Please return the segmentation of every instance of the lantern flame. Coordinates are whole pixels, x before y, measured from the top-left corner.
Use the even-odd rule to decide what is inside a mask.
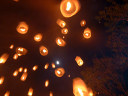
[[[14,45],[12,45],[8,48],[13,49],[14,47]]]
[[[39,68],[38,67],[36,64],[33,68],[33,71],[35,71]]]
[[[19,56],[17,55],[19,54],[14,54],[13,59],[16,60],[17,60]]]
[[[54,63],[52,63],[52,68],[55,68],[56,67]]]
[[[27,72],[27,68],[25,68],[24,71],[25,74]]]
[[[4,77],[2,77],[4,76],[0,77],[0,85],[2,85],[4,81]]]
[[[34,89],[30,88],[29,87],[28,96],[32,96],[33,94],[33,90]]]
[[[45,87],[48,87],[49,85],[49,80],[46,80],[45,83]]]
[[[67,2],[67,6],[66,10],[69,11],[71,8],[71,3],[69,2]]]
[[[18,70],[17,70],[15,71],[14,71],[13,75],[15,78],[18,74]]]
[[[21,72],[23,71],[23,67],[20,67],[18,71]]]
[[[48,69],[49,65],[48,62],[44,67],[44,69]]]

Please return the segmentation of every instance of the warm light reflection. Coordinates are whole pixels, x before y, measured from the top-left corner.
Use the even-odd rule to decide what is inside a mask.
[[[55,75],[58,77],[62,77],[65,73],[65,72],[64,68],[57,68],[55,71]]]
[[[44,67],[44,69],[48,69],[49,65],[48,62]]]
[[[53,96],[53,92],[52,94],[51,90],[49,96]]]
[[[4,64],[7,60],[9,56],[9,54],[5,53],[1,55],[0,60],[0,64]]]
[[[62,38],[58,37],[57,39],[56,37],[56,44],[59,46],[63,47],[67,44],[66,43]]]
[[[85,29],[83,34],[84,38],[88,39],[91,38],[91,30],[88,28]]]
[[[26,22],[20,22],[18,26],[17,27],[17,32],[19,32],[21,34],[26,34],[28,31],[28,24],[27,26]]]
[[[83,19],[80,23],[81,27],[84,27],[86,25],[86,21],[84,20]]]
[[[24,71],[24,73],[27,72],[27,68],[25,68]]]
[[[55,68],[56,67],[54,63],[52,63],[52,68]]]
[[[10,47],[8,48],[13,49],[14,47],[14,45],[10,45]]]
[[[49,80],[46,80],[45,83],[45,87],[48,87],[49,85]]]
[[[19,56],[17,55],[19,54],[14,54],[13,59],[16,60],[17,60]]]
[[[39,49],[41,55],[44,56],[48,55],[48,50],[45,46],[41,46]]]
[[[35,71],[39,68],[38,67],[36,64],[33,68],[33,71]]]
[[[62,34],[68,34],[68,29],[67,28],[63,28],[61,31]]]
[[[32,96],[33,94],[33,90],[34,89],[30,88],[29,87],[28,96]]]
[[[61,4],[60,5],[60,10],[61,12],[64,17],[71,17],[77,13],[78,13],[78,12],[80,9],[80,4],[78,0],[62,0]]]
[[[82,66],[84,63],[82,59],[80,58],[82,57],[76,56],[75,61],[77,62],[78,66]]]
[[[2,77],[4,76],[0,77],[0,85],[2,85],[4,81],[4,77]]]
[[[16,54],[17,52],[18,56],[26,55],[28,51],[26,51],[28,50],[22,47],[17,47],[16,50]]]
[[[6,96],[10,96],[10,91],[8,91],[3,95]]]
[[[41,41],[43,36],[41,35],[43,34],[39,33],[35,35],[34,38],[34,39],[36,42],[40,42]]]
[[[17,69],[16,71],[14,71],[13,75],[15,78],[18,74],[19,73]]]
[[[20,79],[22,80],[20,81],[25,81],[28,75],[26,71],[25,73],[23,73]]]
[[[23,71],[23,67],[20,67],[18,71],[21,72]]]
[[[65,21],[64,21],[60,19],[59,20],[58,18],[57,23],[61,28],[64,28],[66,25]]]

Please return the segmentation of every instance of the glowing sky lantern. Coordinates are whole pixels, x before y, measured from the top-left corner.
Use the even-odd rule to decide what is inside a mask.
[[[4,77],[2,77],[4,76],[0,77],[0,85],[2,85],[4,81]]]
[[[83,19],[80,23],[81,27],[84,27],[86,25],[86,21],[84,20]]]
[[[88,28],[85,29],[83,34],[84,38],[88,39],[91,38],[91,30]]]
[[[67,17],[71,17],[77,13],[80,9],[80,4],[78,0],[62,0],[61,4],[60,5],[60,10],[63,16],[69,18]]]
[[[75,60],[79,66],[82,66],[84,63],[82,59],[80,58],[82,57],[76,56]]]
[[[24,71],[25,74],[27,72],[27,68],[25,68]]]
[[[48,62],[44,67],[44,69],[48,69],[49,65]]]
[[[41,41],[43,37],[41,33],[39,33],[34,36],[34,40],[37,42],[40,42]]]
[[[55,75],[58,77],[62,77],[65,73],[65,72],[64,68],[57,68],[55,71]]]
[[[54,63],[52,63],[52,68],[54,69],[56,67]]]
[[[1,55],[0,60],[0,64],[4,64],[7,60],[9,56],[9,54],[5,53]]]
[[[18,56],[26,55],[28,51],[26,51],[28,50],[22,47],[17,47],[16,50],[16,54],[17,52]]]
[[[49,96],[53,96],[53,92],[52,94],[51,90]]]
[[[45,87],[48,87],[49,85],[49,80],[46,80],[45,83]]]
[[[64,28],[66,25],[65,21],[64,21],[60,19],[59,20],[58,18],[57,23],[61,28]]]
[[[17,69],[15,72],[14,70],[13,76],[16,77],[18,75],[19,71]]]
[[[18,71],[21,72],[23,71],[23,67],[20,67]]]
[[[13,59],[16,60],[17,60],[19,56],[17,55],[19,54],[14,54]]]
[[[73,92],[75,96],[91,96],[90,93],[90,92],[82,79],[78,78],[74,78],[76,79],[73,79]]]
[[[45,46],[41,46],[39,49],[41,55],[44,56],[48,55],[48,50]]]
[[[24,22],[20,22],[18,26],[17,27],[17,32],[19,32],[21,34],[26,34],[28,31],[28,25]]]
[[[33,94],[33,90],[34,89],[30,88],[29,87],[28,96],[32,96]]]
[[[62,38],[58,37],[57,39],[56,37],[56,44],[59,46],[63,47],[67,44],[66,43]]]
[[[62,34],[68,34],[68,29],[67,28],[63,28],[61,31]]]
[[[20,81],[25,81],[27,77],[27,76],[28,75],[26,71],[25,73],[23,73],[20,79],[22,80]]]
[[[38,67],[36,64],[33,68],[33,71],[35,71],[39,68]]]
[[[6,96],[10,96],[10,91],[8,91],[3,95]]]
[[[14,47],[14,45],[10,45],[10,47],[8,48],[13,49]]]

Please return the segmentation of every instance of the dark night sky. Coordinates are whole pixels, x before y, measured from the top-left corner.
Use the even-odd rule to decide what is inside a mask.
[[[83,68],[79,68],[75,62],[75,56],[81,56],[86,63],[83,67],[86,66],[91,66],[93,57],[96,54],[100,56],[101,51],[106,51],[105,46],[107,37],[104,26],[97,21],[96,22],[95,16],[97,16],[99,11],[104,9],[107,4],[105,0],[80,0],[81,6],[81,10],[76,15],[72,17],[67,19],[62,16],[59,9],[59,5],[61,0],[20,0],[19,2],[15,2],[11,0],[2,0],[0,3],[0,54],[7,52],[10,54],[10,58],[4,65],[0,65],[0,76],[5,76],[5,80],[4,84],[0,88],[0,96],[4,95],[5,91],[10,90],[11,92],[10,96],[27,96],[28,89],[31,87],[34,89],[34,96],[49,96],[49,91],[53,91],[54,96],[73,96],[72,89],[72,78],[77,77],[81,77],[80,72]],[[67,46],[63,48],[58,47],[55,42],[55,37],[62,36],[59,27],[56,23],[56,20],[59,18],[63,19],[68,24],[69,33],[66,37]],[[66,73],[62,78],[58,78],[54,75],[54,71],[51,67],[47,70],[44,70],[43,67],[46,63],[54,62],[59,59],[61,64],[56,67],[62,67],[66,69]],[[9,50],[9,47],[12,43],[15,47],[22,46],[28,49],[28,54],[20,58],[16,61],[13,60],[12,57],[16,50]],[[11,75],[15,70],[22,66],[28,68],[28,77],[25,82],[21,82],[19,78],[20,78],[21,74],[15,78]],[[87,40],[83,38],[82,33],[85,28],[81,28],[79,23],[84,18],[87,22],[86,28],[87,27],[91,28],[92,32],[92,38]],[[29,26],[29,31],[26,35],[22,35],[17,32],[16,29],[17,26],[20,21],[26,21]],[[41,56],[39,52],[39,47],[44,44],[49,50],[49,55],[45,57]],[[35,34],[40,32],[43,33],[44,36],[42,41],[39,43],[34,42],[33,37]],[[44,88],[44,82],[48,79],[50,80],[50,84],[49,88]],[[39,69],[35,72],[32,71],[32,67],[35,65],[39,65]],[[67,78],[68,74],[71,74],[71,78]]]

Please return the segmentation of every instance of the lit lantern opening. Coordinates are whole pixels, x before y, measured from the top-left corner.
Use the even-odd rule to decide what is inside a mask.
[[[16,60],[17,60],[19,56],[17,55],[19,54],[14,54],[13,59]]]
[[[82,59],[80,58],[82,57],[76,56],[75,61],[77,62],[78,66],[82,66],[84,63]]]
[[[6,96],[10,96],[10,91],[8,91],[3,95]]]
[[[28,25],[24,22],[20,22],[18,26],[17,27],[17,31],[21,34],[26,34],[28,31]]]
[[[48,62],[44,67],[44,69],[48,69],[49,65]]]
[[[58,37],[57,39],[56,37],[56,44],[61,47],[63,47],[67,44],[66,43],[62,38]]]
[[[4,81],[4,77],[2,77],[4,76],[0,77],[0,85],[2,85]]]
[[[0,60],[0,64],[4,64],[7,60],[9,56],[9,54],[5,53],[1,55]]]
[[[65,72],[64,68],[57,68],[55,71],[55,75],[58,77],[62,77],[65,73]]]
[[[37,33],[34,37],[34,39],[36,42],[40,42],[42,40],[43,36],[40,32],[38,35]]]
[[[12,45],[8,48],[13,49],[14,47],[14,45]]]
[[[34,89],[30,88],[29,87],[28,96],[32,96],[33,94],[33,90]]]
[[[33,68],[33,71],[35,71],[39,68],[38,67],[36,64]]]
[[[85,29],[83,34],[84,38],[88,39],[91,38],[91,30],[88,28]]]
[[[64,28],[66,25],[65,21],[64,21],[60,19],[59,20],[58,18],[57,23],[61,28]]]
[[[83,19],[80,23],[81,27],[84,27],[86,25],[86,21],[84,20]]]
[[[41,46],[39,49],[41,55],[44,56],[48,55],[48,50],[45,46]]]
[[[20,81],[25,81],[27,77],[27,76],[28,75],[26,71],[25,73],[23,73],[20,79],[22,80]]]
[[[66,17],[71,17],[77,13],[80,9],[80,4],[78,0],[62,0],[62,1],[60,5],[60,10],[63,16]]]
[[[28,50],[22,47],[17,47],[16,50],[16,54],[17,52],[18,56],[26,55],[28,51],[26,51]]]
[[[67,33],[68,35],[68,29],[67,28],[63,28],[61,31],[61,33],[66,35]]]
[[[19,73],[17,69],[16,71],[14,71],[13,75],[15,78],[18,74]]]
[[[45,83],[45,87],[48,87],[49,85],[49,80],[46,80]]]
[[[21,72],[23,71],[23,67],[20,67],[18,71]]]

